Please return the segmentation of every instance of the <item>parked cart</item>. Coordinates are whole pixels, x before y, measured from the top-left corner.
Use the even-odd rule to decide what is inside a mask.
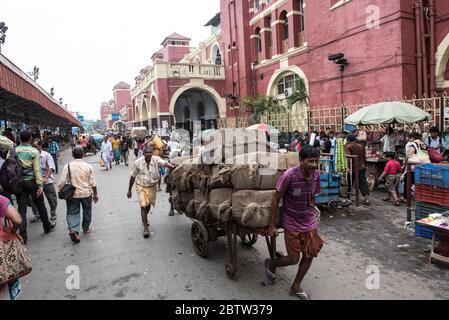
[[[335,171],[335,161],[332,159],[320,159],[320,174],[321,186],[322,190],[321,194],[316,197],[316,203],[318,206],[325,207],[330,213],[335,214],[340,207],[348,206],[352,203],[348,200],[340,198],[341,192],[341,175]]]

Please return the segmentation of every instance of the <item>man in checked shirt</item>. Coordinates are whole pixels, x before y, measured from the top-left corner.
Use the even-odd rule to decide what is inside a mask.
[[[282,224],[285,231],[285,243],[288,255],[275,260],[267,259],[265,263],[266,278],[273,283],[276,281],[276,268],[295,265],[299,263],[299,267],[297,275],[290,290],[291,295],[302,300],[310,300],[309,295],[301,288],[301,284],[312,263],[313,259],[317,257],[324,243],[317,230],[317,219],[314,212],[315,202],[315,196],[321,193],[320,176],[320,172],[317,170],[320,156],[318,149],[307,145],[299,152],[300,162],[300,166],[288,170],[278,181],[275,195],[273,196],[271,208],[271,219],[268,232],[271,237],[277,234],[276,219],[279,203],[282,198],[283,202],[283,213]]]

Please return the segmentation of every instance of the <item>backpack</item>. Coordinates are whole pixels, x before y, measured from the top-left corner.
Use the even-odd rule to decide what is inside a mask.
[[[12,194],[18,194],[22,192],[22,170],[23,170],[21,162],[16,153],[15,149],[11,149],[9,157],[5,161],[0,169],[0,184],[5,191],[6,192]]]

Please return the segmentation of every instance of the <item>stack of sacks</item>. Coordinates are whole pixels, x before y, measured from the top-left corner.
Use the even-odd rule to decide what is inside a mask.
[[[275,192],[277,182],[287,169],[299,166],[299,157],[297,153],[291,153],[285,154],[261,152],[246,153],[229,158],[230,150],[225,144],[229,137],[225,139],[223,134],[226,130],[221,130],[218,139],[224,144],[207,149],[199,156],[182,162],[177,167],[172,173],[173,188],[171,198],[174,208],[190,217],[195,219],[224,222],[231,219],[248,228],[260,229],[268,227],[271,211],[271,201]],[[237,139],[233,140],[232,151],[246,151],[251,149],[251,137],[243,138],[243,144],[239,145]],[[279,207],[277,223],[279,222],[281,211]]]

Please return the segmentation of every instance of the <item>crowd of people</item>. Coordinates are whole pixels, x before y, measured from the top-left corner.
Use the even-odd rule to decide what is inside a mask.
[[[132,189],[135,184],[139,201],[144,238],[150,238],[149,212],[156,203],[157,194],[161,189],[161,177],[169,170],[173,170],[174,166],[163,159],[181,156],[180,143],[174,138],[167,142],[153,133],[142,139],[131,137],[130,131],[124,134],[106,135],[99,147],[91,137],[83,136],[72,139],[72,155],[74,160],[64,165],[58,183],[55,177],[58,172],[59,145],[51,135],[36,135],[29,131],[23,131],[16,137],[10,130],[6,130],[4,136],[0,136],[0,162],[1,178],[11,175],[11,188],[0,188],[0,222],[6,218],[11,221],[12,229],[18,231],[24,245],[28,243],[27,224],[27,211],[30,206],[33,212],[32,222],[41,222],[45,234],[52,232],[56,228],[58,197],[67,201],[66,215],[69,238],[75,243],[81,242],[81,231],[86,235],[91,234],[92,204],[100,201],[93,167],[83,160],[92,143],[101,150],[101,162],[106,171],[111,171],[113,164],[129,166],[129,153],[133,149],[136,159],[132,164],[127,197],[132,198]],[[359,179],[359,186],[365,205],[370,206],[367,178],[366,136],[361,132],[335,134],[331,129],[324,132],[294,133],[289,150],[300,153],[300,167],[288,170],[278,182],[276,194],[273,199],[272,208],[276,208],[279,201],[283,200],[285,219],[284,223],[287,257],[275,260],[266,260],[265,265],[267,278],[274,283],[276,279],[276,268],[299,264],[298,274],[291,288],[291,294],[301,299],[310,299],[301,287],[301,283],[313,261],[318,255],[324,243],[318,233],[314,215],[315,195],[320,193],[319,158],[331,156],[337,149],[337,139],[344,139],[344,151],[347,156],[358,156],[357,166],[348,163],[347,173],[349,194],[357,175]],[[422,134],[416,131],[405,133],[389,127],[380,140],[384,157],[387,161],[379,180],[385,180],[387,194],[384,200],[399,206],[410,191],[406,188],[398,188],[407,173],[407,163],[418,163],[443,161],[447,152],[447,137],[442,137],[437,127],[430,127]],[[309,191],[312,201],[305,201],[306,194],[291,191],[301,184]],[[267,234],[276,235],[275,211]],[[7,288],[0,286],[0,298],[5,297]],[[72,190],[70,197],[62,198],[61,193]],[[21,173],[14,176],[14,171],[19,168]],[[43,197],[47,199],[49,206],[48,211]],[[295,215],[297,210],[303,212],[302,216]],[[17,202],[17,212],[13,205],[13,201]]]

